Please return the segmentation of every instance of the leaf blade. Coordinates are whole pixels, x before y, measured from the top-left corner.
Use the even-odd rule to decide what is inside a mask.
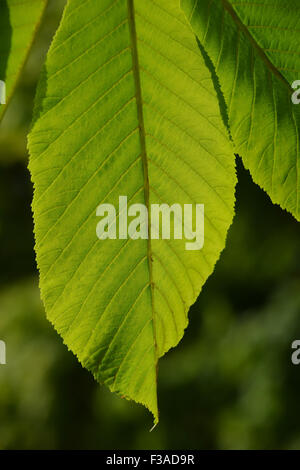
[[[6,82],[6,103],[0,107],[0,120],[2,119],[16,87],[30,51],[37,31],[39,27],[48,2],[48,0],[28,0],[21,3],[13,0],[1,1],[0,11],[2,38],[2,51],[0,59],[0,79]],[[30,17],[30,21],[23,21],[25,17]]]
[[[292,90],[290,81],[292,77],[288,70],[293,62],[298,69],[299,57],[291,53],[298,46],[297,37],[282,36],[282,30],[288,29],[287,25],[292,17],[294,26],[299,23],[299,7],[293,2],[268,2],[264,0],[254,7],[246,1],[236,3],[226,0],[203,3],[192,0],[181,0],[182,7],[190,19],[195,32],[210,58],[218,76],[227,105],[230,128],[236,147],[236,151],[242,158],[245,166],[249,169],[254,181],[260,185],[269,195],[273,202],[292,213],[298,221],[300,217],[299,208],[300,180],[299,175],[299,131],[300,115],[299,108],[291,102]],[[277,49],[286,49],[286,53],[279,56],[275,54]],[[282,29],[278,29],[278,24],[282,24]]]
[[[233,217],[235,174],[234,161],[209,74],[198,52],[196,41],[180,11],[179,4],[167,0],[156,2],[107,1],[94,3],[86,16],[78,14],[79,1],[68,2],[61,25],[49,52],[41,88],[46,95],[38,94],[38,116],[29,139],[30,169],[35,187],[33,207],[34,211],[37,259],[41,277],[40,286],[48,317],[69,347],[101,383],[105,383],[111,390],[145,405],[158,421],[156,389],[157,360],[169,349],[179,342],[187,325],[188,308],[194,301],[225,245],[226,234]],[[101,202],[113,203],[117,208],[119,195],[128,196],[128,204],[139,203],[148,206],[154,203],[206,203],[207,237],[202,252],[185,252],[183,240],[97,240],[95,210]],[[66,43],[70,53],[66,56]]]

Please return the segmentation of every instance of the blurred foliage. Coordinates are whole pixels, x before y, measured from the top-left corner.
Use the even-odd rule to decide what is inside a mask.
[[[38,37],[18,91],[0,128],[0,338],[7,342],[7,366],[0,366],[0,449],[7,449],[292,449],[300,449],[300,368],[291,364],[291,343],[300,337],[300,311],[299,224],[288,214],[272,204],[266,194],[255,185],[237,157],[239,183],[237,189],[236,217],[229,233],[226,249],[190,313],[190,324],[180,345],[160,361],[159,376],[160,424],[150,434],[151,418],[141,407],[118,398],[96,383],[67,349],[46,319],[39,295],[33,248],[32,220],[30,207],[32,189],[27,169],[26,136],[29,126],[36,83],[43,59],[59,18],[64,1],[54,0],[50,3],[43,28]]]

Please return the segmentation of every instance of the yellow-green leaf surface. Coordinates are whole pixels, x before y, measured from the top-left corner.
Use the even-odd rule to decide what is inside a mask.
[[[29,52],[37,30],[40,24],[42,16],[47,4],[47,0],[0,0],[0,36],[1,40],[0,49],[0,79],[6,83],[6,104],[0,106],[0,119],[1,119],[14,90]]]
[[[291,86],[294,81],[300,79],[300,2],[293,0],[259,0],[258,2],[222,0],[199,1],[195,0],[181,0],[182,7],[201,43],[212,62],[227,104],[230,129],[237,151],[250,171],[255,182],[267,191],[273,202],[290,211],[299,221],[300,217],[300,180],[299,147],[300,107],[293,104],[291,98],[294,91]]]
[[[35,123],[29,139],[31,173],[35,188],[33,205],[35,224],[36,248],[42,296],[48,317],[69,347],[101,383],[105,383],[111,390],[145,405],[157,419],[157,360],[181,339],[188,322],[188,309],[197,297],[225,245],[226,234],[233,217],[235,174],[233,151],[220,115],[218,102],[209,71],[199,53],[195,37],[180,8],[178,0],[101,0],[69,0],[59,29],[50,50],[38,92]],[[128,205],[135,203],[200,204],[205,204],[205,241],[203,250],[186,251],[185,240],[99,240],[96,235],[96,208],[101,203],[113,203],[118,211],[118,199],[120,195],[128,196]]]

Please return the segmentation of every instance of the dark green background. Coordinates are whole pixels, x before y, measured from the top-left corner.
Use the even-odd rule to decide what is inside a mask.
[[[151,416],[142,407],[118,398],[96,383],[88,372],[82,368],[47,321],[39,297],[33,245],[33,231],[31,209],[32,188],[27,167],[26,136],[29,126],[35,89],[42,62],[59,19],[64,0],[53,0],[18,89],[0,129],[0,338],[7,343],[7,366],[0,366],[0,449],[239,449],[300,448],[300,368],[291,364],[291,343],[300,337],[300,291],[299,244],[300,226],[290,215],[271,203],[267,195],[254,184],[237,158],[238,176],[236,215],[229,233],[226,249],[190,313],[190,325],[180,345],[159,362],[159,387],[160,425],[150,434]]]

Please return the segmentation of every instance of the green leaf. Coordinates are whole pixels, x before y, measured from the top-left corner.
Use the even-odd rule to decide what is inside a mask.
[[[182,6],[201,44],[213,65],[213,71],[217,75],[227,106],[230,129],[238,153],[242,158],[245,165],[250,171],[255,182],[267,191],[273,202],[288,210],[300,221],[299,127],[300,123],[300,107],[293,104],[291,98],[294,91],[291,86],[294,81],[300,78],[300,58],[299,45],[300,23],[300,4],[292,0],[262,0],[252,3],[247,0],[235,2],[227,0],[210,0],[206,2],[194,0],[181,0]]]
[[[35,224],[36,248],[42,296],[48,317],[69,347],[101,383],[105,383],[111,390],[145,405],[158,421],[156,382],[158,358],[181,340],[188,321],[188,308],[195,300],[225,246],[226,234],[233,217],[235,174],[233,151],[220,115],[219,105],[210,75],[198,50],[196,40],[180,9],[179,0],[140,1],[104,0],[100,2],[72,0],[67,5],[61,24],[49,53],[37,96],[35,124],[29,138],[30,168],[35,188],[33,205]],[[154,203],[205,204],[205,241],[203,250],[186,251],[185,240],[118,240],[99,240],[96,235],[96,209],[100,203],[112,203],[118,209],[118,198],[122,195],[128,196],[128,204],[141,203],[147,206]]]
[[[1,119],[12,96],[31,48],[36,33],[38,29],[44,12],[47,5],[47,0],[1,0],[0,5],[0,28],[1,34],[0,57],[0,80],[4,81],[6,85],[6,104],[0,106],[0,119]]]

